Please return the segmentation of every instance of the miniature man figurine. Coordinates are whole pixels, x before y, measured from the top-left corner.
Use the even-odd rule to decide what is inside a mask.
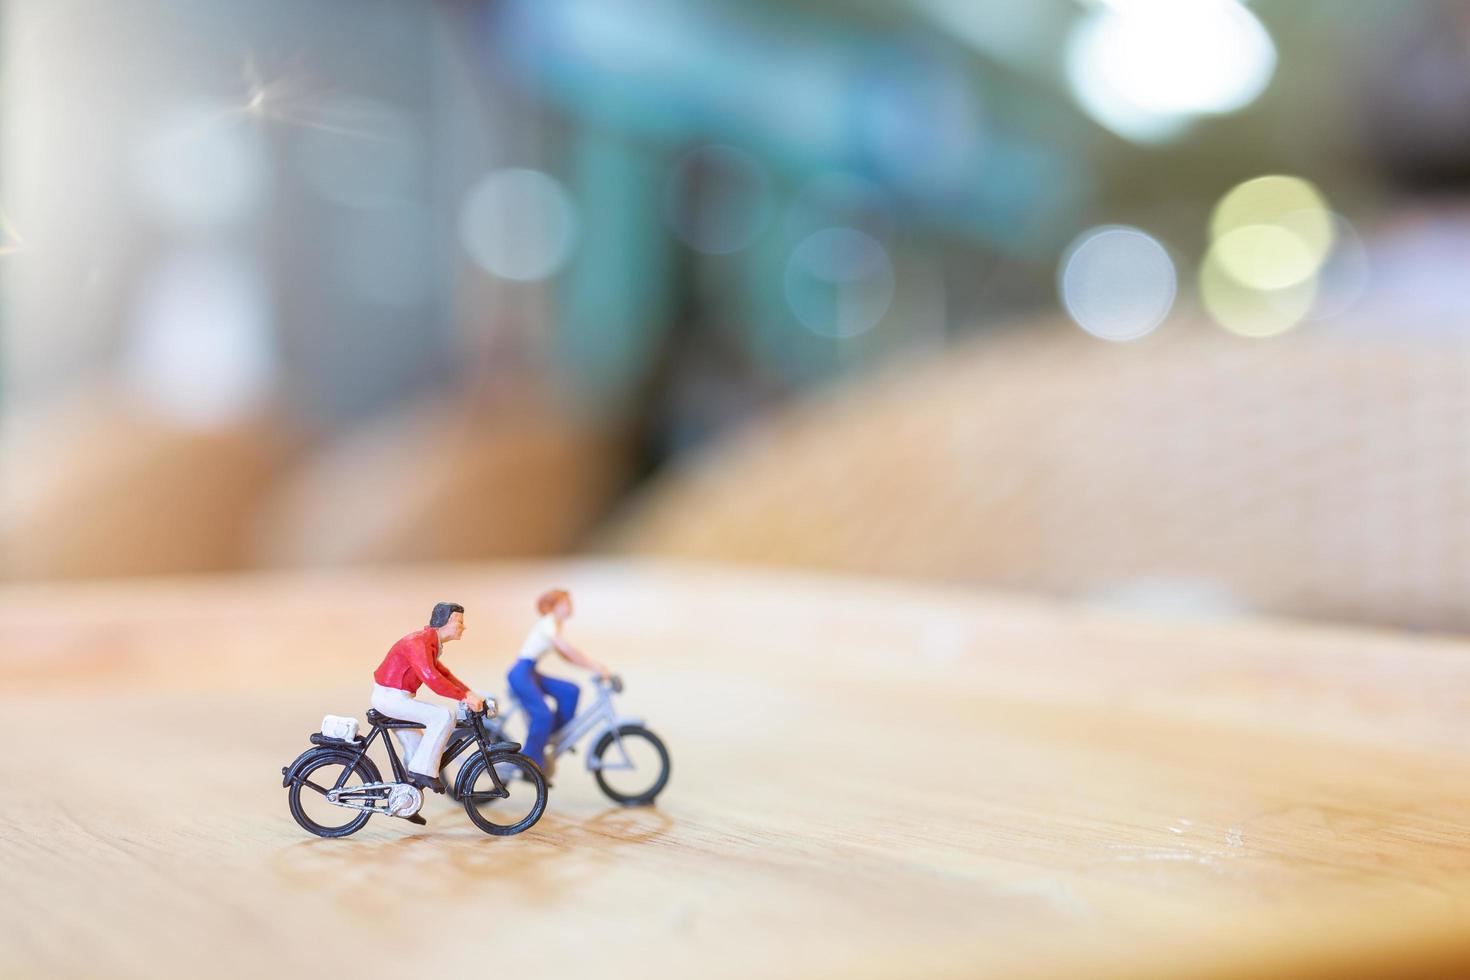
[[[547,654],[554,651],[568,662],[594,672],[605,679],[611,673],[606,667],[588,657],[561,637],[561,626],[572,613],[571,597],[565,590],[553,589],[538,597],[537,609],[541,616],[523,644],[519,658],[508,673],[509,686],[528,716],[528,731],[522,751],[546,770],[544,751],[548,737],[568,723],[575,715],[580,689],[575,683],[542,675],[537,669],[539,661]],[[547,695],[556,703],[554,713],[546,704]]]
[[[423,683],[440,696],[464,701],[472,711],[483,710],[483,700],[438,661],[443,643],[459,639],[464,633],[463,606],[456,603],[440,602],[433,608],[428,627],[407,635],[394,644],[374,674],[375,683],[371,700],[372,707],[382,714],[397,719],[422,723],[425,727],[422,734],[412,729],[399,730],[407,764],[409,781],[418,787],[443,792],[439,776],[439,766],[445,747],[454,727],[454,714],[448,709],[416,700],[415,695]]]

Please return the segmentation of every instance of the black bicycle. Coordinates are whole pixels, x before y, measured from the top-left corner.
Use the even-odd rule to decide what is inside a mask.
[[[314,745],[281,771],[292,815],[305,830],[320,837],[345,837],[361,829],[374,813],[421,822],[422,792],[409,782],[388,730],[425,727],[419,723],[391,718],[370,708],[366,715],[373,728],[366,738],[339,739],[314,732],[309,739]],[[470,820],[487,835],[506,836],[521,833],[535,824],[543,814],[547,798],[546,778],[534,761],[520,752],[520,743],[498,739],[486,729],[484,710],[472,713],[455,728],[441,761],[441,773],[466,750],[476,749],[460,767],[451,791],[454,798],[461,801]],[[395,781],[385,782],[367,751],[382,735]]]

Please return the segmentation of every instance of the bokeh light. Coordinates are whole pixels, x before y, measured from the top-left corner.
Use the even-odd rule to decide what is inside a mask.
[[[219,427],[240,419],[263,405],[274,384],[277,367],[266,282],[254,259],[233,251],[211,249],[179,252],[164,260],[145,284],[131,331],[125,340],[122,359],[124,377],[140,399],[177,424],[199,428]]]
[[[1337,222],[1319,188],[1301,177],[1277,174],[1258,177],[1239,184],[1224,195],[1214,209],[1210,222],[1211,244],[1200,270],[1201,299],[1207,311],[1226,329],[1241,336],[1270,337],[1286,331],[1306,317],[1318,300],[1318,275],[1334,248]]]
[[[1067,80],[1077,101],[1096,121],[1125,138],[1147,143],[1167,139],[1181,132],[1193,116],[1234,112],[1255,100],[1269,83],[1276,67],[1276,49],[1267,31],[1253,13],[1235,0],[1116,0],[1096,7],[1076,23],[1068,40],[1066,59]]]
[[[1228,192],[1215,207],[1210,224],[1211,239],[1221,246],[1220,258],[1225,267],[1243,283],[1266,289],[1281,288],[1315,274],[1331,251],[1334,239],[1334,220],[1324,196],[1311,182],[1295,176],[1269,175],[1245,181]]]
[[[1235,186],[1220,199],[1211,216],[1211,236],[1218,237],[1231,229],[1253,224],[1281,224],[1291,218],[1293,230],[1318,252],[1324,255],[1330,246],[1332,230],[1326,199],[1318,188],[1308,180],[1290,175],[1274,174],[1251,179]]]
[[[1341,315],[1354,308],[1367,291],[1372,273],[1368,251],[1360,235],[1347,219],[1339,215],[1333,215],[1334,239],[1333,249],[1319,273],[1316,299],[1307,320],[1327,320]]]
[[[1091,335],[1110,341],[1136,340],[1154,331],[1170,315],[1177,292],[1176,268],[1166,249],[1158,240],[1137,228],[1113,225],[1095,228],[1081,234],[1066,250],[1059,265],[1058,288],[1063,305],[1076,324]]]
[[[1218,258],[1227,272],[1244,285],[1263,290],[1280,289],[1302,281],[1315,274],[1323,257],[1314,253],[1301,238],[1282,226],[1271,224],[1253,224],[1232,229],[1217,239],[1214,244]]]
[[[1201,302],[1213,319],[1226,330],[1239,336],[1261,338],[1279,335],[1292,328],[1304,319],[1314,304],[1317,292],[1317,280],[1315,275],[1278,289],[1260,289],[1244,283],[1234,276],[1222,260],[1219,241],[1209,249],[1201,265],[1199,281]]]
[[[785,271],[785,290],[788,303],[799,321],[811,331],[822,336],[840,339],[855,337],[870,330],[880,322],[892,303],[896,279],[892,262],[885,248],[872,236],[852,228],[834,227],[817,231],[802,241],[791,253]]]
[[[468,254],[482,269],[502,278],[519,281],[542,280],[556,273],[572,252],[577,237],[577,218],[573,203],[557,181],[545,173],[527,169],[505,169],[486,174],[467,194],[460,215],[461,240]]]
[[[677,236],[695,250],[709,254],[730,254],[748,247],[768,225],[774,206],[769,176],[760,162],[749,154],[732,147],[711,145],[699,148],[683,155],[674,166],[665,195],[665,219]]]
[[[268,189],[270,171],[261,133],[245,116],[226,106],[196,105],[170,111],[152,124],[133,161],[137,187],[153,214],[165,222],[188,230],[237,224],[258,211]]]

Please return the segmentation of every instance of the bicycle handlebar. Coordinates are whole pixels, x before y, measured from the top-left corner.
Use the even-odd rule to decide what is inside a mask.
[[[478,711],[470,708],[467,703],[461,702],[467,715],[478,716],[489,718],[497,717],[499,710],[498,705],[493,697],[482,697],[482,706]]]

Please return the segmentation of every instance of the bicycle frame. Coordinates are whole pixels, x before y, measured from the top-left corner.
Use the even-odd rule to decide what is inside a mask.
[[[366,756],[373,743],[381,736],[387,753],[395,782],[408,782],[407,771],[398,754],[393,738],[388,736],[389,728],[381,723],[375,723],[366,739],[360,742],[335,741],[315,736],[311,739],[315,745],[339,751],[350,757],[350,762],[343,770],[332,789],[339,790],[343,789],[359,761]],[[494,786],[494,790],[476,795],[504,799],[510,795],[494,764],[494,754],[483,723],[478,725],[474,717],[456,726],[440,762],[441,778],[443,769],[472,746],[479,748],[486,758],[487,768]],[[295,776],[295,770],[306,761],[309,752],[303,754],[283,775],[283,785],[288,785]],[[450,795],[460,801],[465,797],[456,784]]]
[[[600,763],[588,753],[585,765],[590,772],[599,769],[632,769],[633,765],[616,733],[624,725],[644,725],[643,719],[618,714],[612,699],[612,691],[606,683],[595,683],[596,695],[593,702],[576,715],[561,729],[548,738],[546,751],[554,760],[591,734],[595,743],[606,732],[612,732],[617,751],[622,761],[617,764]],[[496,720],[502,722],[517,713],[524,713],[524,708],[511,692],[507,697],[512,709]]]

